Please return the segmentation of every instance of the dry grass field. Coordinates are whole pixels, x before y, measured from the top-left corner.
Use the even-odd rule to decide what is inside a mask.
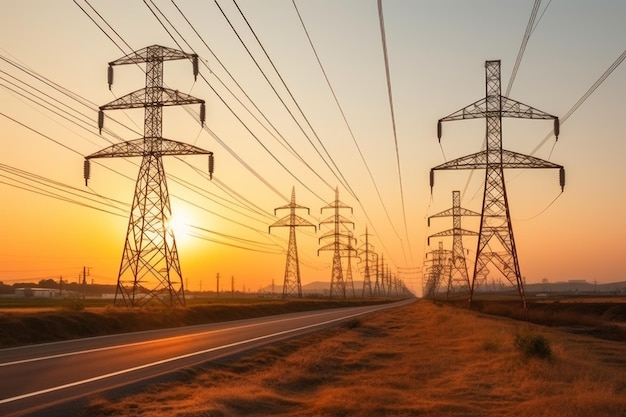
[[[495,317],[426,301],[418,301],[412,305],[351,321],[343,326],[273,345],[239,357],[211,363],[200,369],[181,372],[175,380],[150,385],[141,392],[117,398],[95,397],[81,415],[89,417],[112,416],[163,416],[186,417],[249,416],[455,416],[531,416],[535,417],[608,416],[626,416],[626,343],[573,334],[546,327]],[[525,339],[546,342],[542,351],[522,348],[519,341]]]

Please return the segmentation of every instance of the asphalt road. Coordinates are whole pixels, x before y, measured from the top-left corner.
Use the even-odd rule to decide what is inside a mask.
[[[391,304],[296,313],[205,325],[144,332],[139,332],[5,349],[0,349],[0,416],[51,415],[53,408],[57,413],[66,404],[103,392],[138,383],[218,358],[233,355],[262,345],[336,325],[351,318],[413,302],[409,300]]]

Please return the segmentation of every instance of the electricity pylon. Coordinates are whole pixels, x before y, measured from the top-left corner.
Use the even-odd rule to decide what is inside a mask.
[[[559,118],[501,95],[500,59],[485,62],[486,78],[486,97],[471,104],[439,120],[437,128],[438,139],[441,140],[442,122],[469,119],[486,118],[486,149],[442,164],[431,169],[430,175],[431,189],[434,182],[434,170],[470,169],[485,169],[485,181],[478,244],[476,254],[476,260],[468,302],[471,307],[476,278],[482,276],[489,262],[493,263],[506,279],[517,288],[524,310],[526,310],[526,301],[513,233],[512,225],[505,184],[504,168],[522,168],[526,169],[545,168],[558,168],[560,172],[560,183],[562,190],[565,182],[564,167],[529,155],[522,154],[502,149],[502,117],[554,120],[554,133],[558,140],[559,128]],[[495,236],[503,249],[499,252],[487,251],[489,243]]]
[[[453,240],[450,274],[448,278],[446,297],[449,297],[450,293],[459,291],[469,293],[471,289],[471,284],[469,278],[464,248],[462,241],[462,236],[477,236],[478,232],[463,229],[461,220],[462,216],[480,216],[480,213],[469,210],[461,207],[460,203],[461,199],[459,191],[452,191],[452,208],[443,211],[428,217],[428,227],[432,218],[447,217],[453,217],[453,228],[428,236],[428,243],[430,246],[430,238],[452,236]]]
[[[213,165],[213,155],[210,151],[162,137],[162,110],[164,106],[201,104],[200,118],[203,125],[205,116],[205,101],[163,86],[163,62],[169,60],[192,59],[194,76],[198,74],[198,56],[157,45],[153,45],[131,53],[109,64],[108,77],[109,89],[113,81],[113,65],[146,63],[146,88],[128,94],[100,107],[98,122],[101,132],[104,120],[104,110],[144,108],[144,137],[113,145],[87,156],[85,162],[85,182],[89,179],[89,160],[97,158],[142,157],[133,200],[119,273],[114,304],[128,307],[143,306],[155,299],[168,306],[185,305],[185,296],[181,269],[174,234],[170,224],[171,209],[162,155],[189,155],[204,154],[209,155],[209,172],[212,177]]]
[[[352,246],[353,239],[356,244],[356,238],[354,238],[352,232],[347,232],[348,240],[347,248],[341,251],[342,253],[342,257],[346,257],[347,261],[344,285],[346,289],[346,296],[350,295],[351,298],[356,298],[356,293],[355,293],[353,277],[352,264],[352,255],[358,251]]]
[[[432,251],[426,254],[426,262],[428,262],[428,255],[431,254],[430,265],[426,269],[428,273],[424,293],[424,298],[434,298],[437,294],[440,287],[442,279],[447,275],[450,265],[450,251],[443,249],[443,242],[439,241],[438,245],[438,249]]]
[[[341,240],[353,238],[348,234],[342,233],[341,226],[345,224],[352,224],[354,229],[354,223],[340,214],[340,209],[350,209],[352,213],[352,208],[339,200],[339,191],[336,187],[335,194],[335,200],[327,205],[321,208],[321,213],[325,209],[334,209],[334,214],[321,222],[320,225],[325,224],[333,224],[333,229],[323,235],[319,239],[319,243],[324,239],[332,238],[333,242],[325,245],[318,249],[318,257],[320,251],[333,251],[333,259],[331,276],[330,297],[338,296],[345,299],[346,295],[345,281],[344,280],[341,259],[341,251],[353,250],[350,243]]]
[[[366,299],[366,297],[373,298],[374,294],[372,289],[371,278],[371,270],[373,262],[374,255],[377,255],[373,251],[373,245],[369,243],[369,236],[368,229],[366,226],[365,239],[365,243],[359,248],[365,264],[364,269],[364,280],[361,297]],[[378,284],[377,280],[375,284]]]
[[[296,238],[296,227],[311,226],[317,230],[316,226],[296,214],[296,209],[306,209],[310,215],[310,209],[296,204],[295,197],[295,187],[292,188],[291,200],[289,204],[275,209],[274,214],[276,214],[277,210],[286,209],[290,209],[290,214],[281,219],[269,226],[268,232],[271,233],[271,227],[289,227],[290,231],[287,253],[282,297],[296,296],[302,298],[301,280],[298,253]]]
[[[373,290],[373,296],[378,297],[382,296],[383,295],[381,291],[380,283],[379,262],[379,258],[378,254],[374,252],[373,254],[375,258],[375,284]]]

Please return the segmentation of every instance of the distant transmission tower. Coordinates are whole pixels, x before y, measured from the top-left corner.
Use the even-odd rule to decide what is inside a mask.
[[[377,253],[373,253],[375,260],[375,284],[373,290],[373,296],[375,297],[379,297],[383,295],[382,290],[381,292],[380,277],[379,257]]]
[[[333,242],[325,245],[318,249],[318,257],[320,251],[333,251],[333,259],[331,276],[330,297],[335,297],[346,298],[346,291],[342,268],[341,257],[342,251],[353,250],[350,243],[347,243],[341,239],[348,240],[352,238],[350,234],[345,234],[341,232],[341,225],[346,224],[352,224],[354,228],[354,223],[340,214],[340,209],[350,209],[352,213],[352,208],[339,200],[339,192],[337,187],[335,193],[335,200],[327,205],[321,208],[321,213],[325,209],[334,209],[334,215],[329,217],[321,222],[320,225],[325,224],[333,224],[333,229],[323,235],[319,238],[320,243],[324,239],[332,238]]]
[[[474,290],[474,284],[477,278],[483,275],[488,263],[493,263],[506,279],[517,288],[524,309],[526,309],[526,301],[513,233],[504,177],[504,168],[558,168],[560,172],[560,185],[563,190],[565,180],[564,169],[561,165],[530,156],[506,150],[502,146],[502,117],[534,119],[554,119],[554,134],[558,139],[559,129],[559,118],[501,95],[500,60],[485,62],[486,76],[486,97],[475,102],[439,120],[437,129],[439,141],[441,137],[441,122],[480,118],[486,118],[486,149],[482,151],[447,162],[431,169],[430,180],[433,187],[435,170],[472,169],[486,169],[483,202],[475,267],[470,291],[469,304],[471,306]],[[489,244],[494,236],[499,243],[502,251],[491,251]]]
[[[430,262],[430,266],[426,267],[427,279],[424,291],[424,298],[432,298],[436,297],[441,285],[441,281],[447,276],[450,265],[450,251],[443,249],[443,242],[438,242],[438,249],[432,251],[426,254],[426,262]],[[432,255],[429,261],[428,255]]]
[[[342,257],[346,257],[347,261],[345,275],[344,285],[346,292],[346,296],[350,296],[352,298],[356,298],[356,293],[355,293],[353,277],[352,262],[353,253],[356,253],[357,251],[352,245],[353,239],[356,243],[356,240],[353,236],[352,232],[347,232],[348,240],[347,249],[341,251],[342,253]]]
[[[185,305],[184,286],[174,234],[170,226],[171,209],[162,156],[169,155],[209,154],[209,172],[212,177],[213,165],[213,155],[210,151],[162,137],[162,110],[164,106],[201,104],[200,118],[203,125],[205,117],[204,101],[183,93],[163,87],[163,62],[169,60],[192,59],[194,76],[198,74],[198,56],[154,44],[109,63],[108,74],[109,89],[113,81],[113,65],[146,63],[146,87],[131,93],[100,107],[98,122],[101,132],[104,119],[104,110],[144,108],[144,137],[113,145],[86,157],[85,164],[85,182],[89,179],[89,160],[95,158],[142,157],[133,200],[119,273],[114,305],[131,307],[144,305],[156,299],[168,306]]]
[[[268,227],[271,234],[271,227],[289,227],[290,231],[287,253],[282,297],[296,296],[302,298],[301,280],[295,229],[302,226],[309,226],[313,227],[317,230],[316,226],[296,214],[296,209],[306,209],[309,214],[310,212],[309,208],[297,205],[295,201],[295,187],[292,187],[292,192],[290,204],[280,207],[275,209],[275,215],[277,210],[284,209],[289,209],[291,213]]]
[[[361,297],[364,298],[368,297],[371,298],[375,295],[372,289],[371,279],[371,275],[375,253],[373,250],[373,245],[369,243],[369,236],[368,229],[366,226],[365,239],[365,243],[360,248],[360,252],[363,259],[364,265],[364,280]],[[377,279],[375,284],[378,284]]]
[[[460,203],[461,199],[459,191],[452,191],[452,208],[433,215],[428,218],[428,227],[432,218],[449,217],[453,217],[453,228],[428,236],[428,245],[431,237],[440,237],[453,236],[452,256],[451,258],[450,273],[447,285],[447,298],[451,293],[458,292],[464,292],[468,294],[471,290],[471,285],[468,273],[464,247],[462,241],[462,236],[478,236],[476,232],[463,229],[461,220],[462,216],[480,216],[480,213],[469,210],[461,207]]]

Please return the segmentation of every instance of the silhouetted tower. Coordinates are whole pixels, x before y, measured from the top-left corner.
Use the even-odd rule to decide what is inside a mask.
[[[469,294],[471,287],[468,273],[464,247],[462,241],[462,236],[478,236],[477,232],[466,230],[461,227],[462,222],[461,220],[462,216],[480,216],[480,213],[469,210],[461,207],[461,199],[459,191],[452,191],[452,208],[433,215],[428,218],[428,225],[430,228],[430,222],[432,218],[445,217],[453,217],[453,228],[428,236],[428,245],[431,237],[440,237],[453,236],[452,254],[450,266],[450,274],[448,278],[447,289],[447,297],[452,292],[465,292]]]
[[[334,209],[334,215],[329,217],[321,222],[320,225],[325,224],[332,224],[334,229],[326,233],[319,238],[320,243],[324,239],[332,238],[333,242],[325,245],[318,249],[318,257],[320,251],[333,251],[333,259],[331,276],[330,297],[337,296],[342,298],[346,298],[345,284],[343,276],[341,257],[341,251],[351,250],[351,245],[341,239],[351,239],[350,235],[341,232],[341,226],[345,224],[352,224],[354,229],[354,223],[340,214],[340,209],[350,209],[352,213],[352,208],[339,200],[339,192],[337,187],[335,193],[335,200],[331,203],[321,208],[321,213],[325,209]]]
[[[280,207],[275,209],[275,215],[277,210],[286,209],[290,209],[290,214],[269,226],[268,232],[271,232],[271,227],[289,227],[290,231],[287,253],[282,297],[296,296],[302,298],[301,280],[297,246],[296,239],[296,227],[311,226],[316,230],[316,226],[296,214],[296,209],[306,209],[310,215],[309,208],[295,204],[295,186],[292,191],[290,204]]]
[[[441,122],[480,118],[486,118],[486,149],[482,151],[447,162],[431,169],[431,189],[434,182],[434,171],[456,169],[485,169],[485,178],[483,202],[475,266],[470,290],[469,305],[471,306],[476,278],[482,275],[489,262],[493,263],[509,282],[517,288],[524,309],[526,309],[526,302],[514,238],[504,178],[504,168],[558,168],[560,172],[560,184],[563,190],[565,179],[563,166],[534,157],[506,150],[502,146],[502,117],[554,120],[554,133],[558,140],[559,128],[559,118],[501,95],[500,60],[485,62],[486,76],[486,97],[475,102],[439,120],[437,128],[439,141],[441,137]],[[494,236],[502,248],[500,252],[492,252],[488,245]]]
[[[375,257],[375,284],[373,290],[373,296],[378,297],[382,296],[380,281],[380,274],[379,257],[377,253],[372,253]]]
[[[441,281],[448,275],[449,262],[450,258],[450,251],[444,250],[443,247],[443,242],[438,242],[438,249],[432,251],[426,254],[427,262],[430,262],[430,266],[426,268],[427,274],[427,279],[424,291],[424,298],[432,298],[436,296],[441,285]],[[431,255],[431,259],[428,261],[428,255]]]
[[[357,252],[352,245],[353,239],[356,243],[356,240],[353,236],[352,232],[347,232],[348,240],[348,246],[346,250],[342,250],[342,256],[347,258],[346,272],[345,277],[346,296],[350,296],[352,298],[356,298],[354,286],[352,266],[352,255]]]
[[[365,243],[360,247],[360,251],[363,258],[364,266],[364,280],[361,297],[363,298],[367,297],[372,298],[374,294],[371,283],[371,273],[373,265],[373,260],[375,253],[373,250],[373,246],[369,242],[369,236],[368,229],[366,226],[365,239]]]
[[[133,200],[119,273],[114,305],[131,307],[144,305],[155,299],[169,306],[185,305],[184,289],[179,259],[173,231],[170,226],[171,209],[162,156],[169,155],[188,155],[209,154],[209,171],[212,176],[213,166],[212,152],[180,142],[162,138],[162,111],[164,106],[200,104],[200,120],[204,124],[205,112],[204,101],[183,93],[163,87],[163,62],[169,60],[192,59],[194,76],[198,74],[198,56],[154,44],[109,63],[108,71],[109,89],[113,81],[113,65],[146,63],[146,88],[128,94],[100,107],[98,122],[101,132],[104,120],[104,110],[144,108],[144,137],[113,145],[86,157],[84,171],[86,184],[89,177],[89,160],[95,158],[142,157]]]
[[[385,275],[386,277],[385,271],[384,254],[381,254],[380,265],[380,280],[379,289],[381,297],[386,295],[385,279]]]

